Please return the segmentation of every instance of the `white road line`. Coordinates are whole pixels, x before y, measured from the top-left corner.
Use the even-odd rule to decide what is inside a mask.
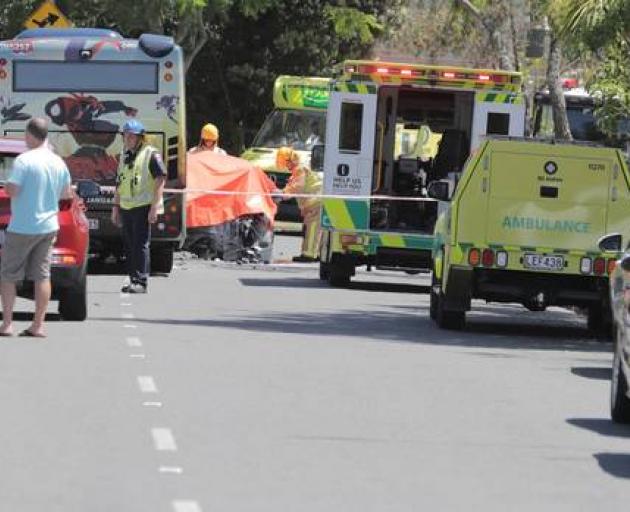
[[[120,298],[123,299],[128,299],[130,298],[130,294],[126,293],[120,293]]]
[[[136,316],[132,313],[122,313],[121,316],[124,319],[134,319],[135,317]]]
[[[136,329],[137,327],[137,325],[133,324],[124,324],[124,326],[123,327],[127,329]]]
[[[146,355],[144,354],[132,354],[128,356],[133,359],[145,359],[146,357]]]
[[[186,500],[177,500],[173,502],[173,512],[202,512],[202,509],[196,501]]]
[[[152,376],[138,376],[137,381],[138,379],[138,383],[141,393],[157,393],[158,391],[157,387],[154,380]]]
[[[183,473],[183,469],[182,467],[170,466],[160,466],[157,470],[161,473],[182,474]]]
[[[127,336],[126,341],[129,347],[142,347],[142,343],[140,339],[141,338],[135,337],[128,337]]]
[[[121,306],[125,307],[130,306],[132,306],[132,303],[126,302],[121,302]]]
[[[155,449],[159,451],[176,451],[177,449],[174,437],[170,429],[166,428],[152,428],[151,433],[153,438]]]
[[[162,402],[156,401],[144,401],[142,405],[146,407],[148,407],[161,408],[163,404]]]

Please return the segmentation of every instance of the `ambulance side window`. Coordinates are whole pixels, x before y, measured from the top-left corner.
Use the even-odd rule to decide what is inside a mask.
[[[509,129],[510,115],[506,113],[488,113],[487,118],[486,135],[509,135]]]
[[[339,151],[356,152],[361,152],[361,139],[363,111],[363,105],[359,103],[349,103],[343,102],[341,108],[339,138]]]

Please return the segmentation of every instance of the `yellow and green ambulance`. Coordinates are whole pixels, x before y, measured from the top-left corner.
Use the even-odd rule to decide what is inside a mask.
[[[628,215],[630,211],[630,177],[622,152],[617,149],[577,143],[544,142],[533,139],[491,138],[483,143],[478,151],[468,162],[451,199],[450,183],[437,181],[430,186],[429,195],[446,206],[439,218],[435,229],[434,268],[431,292],[431,316],[441,328],[462,329],[473,298],[493,302],[519,302],[532,311],[541,311],[550,306],[574,306],[588,310],[588,327],[602,333],[609,330],[611,318],[608,285],[608,276],[615,267],[615,259],[599,250],[598,241],[606,233],[630,234]]]
[[[427,196],[427,188],[433,181],[449,179],[453,188],[470,154],[475,152],[486,135],[523,136],[525,127],[525,102],[521,92],[522,76],[515,72],[455,67],[353,60],[344,62],[332,83],[327,114],[324,164],[324,198],[322,212],[322,246],[320,260],[320,277],[335,286],[347,285],[358,266],[416,273],[431,270],[434,226],[441,207],[439,202]]]
[[[290,174],[287,170],[276,170],[276,154],[279,147],[290,146],[299,153],[303,165],[309,166],[313,147],[324,142],[326,114],[328,103],[330,78],[292,76],[282,75],[275,80],[273,97],[274,109],[268,116],[258,132],[251,146],[241,156],[263,169],[277,184],[279,188],[283,188]],[[296,201],[282,202],[277,218],[281,220],[299,220],[300,216]]]

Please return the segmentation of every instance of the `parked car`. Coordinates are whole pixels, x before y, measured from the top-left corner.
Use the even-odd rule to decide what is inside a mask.
[[[89,226],[83,201],[78,195],[70,199],[60,200],[58,217],[60,228],[53,250],[51,272],[52,295],[51,299],[59,301],[59,313],[64,320],[83,321],[87,316],[86,280],[89,242]],[[14,159],[20,154],[28,150],[26,144],[21,140],[0,137],[0,259],[1,257],[1,247],[11,214],[10,200],[3,186],[12,167]],[[33,299],[34,291],[32,282],[25,281],[18,285],[18,296]]]
[[[625,253],[620,259],[610,277],[611,306],[613,315],[613,349],[614,353],[612,370],[610,403],[612,420],[618,423],[630,423],[630,244]],[[622,247],[622,236],[615,234],[602,238],[599,248],[620,251]]]

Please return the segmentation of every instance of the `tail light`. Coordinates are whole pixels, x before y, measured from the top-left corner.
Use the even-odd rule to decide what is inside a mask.
[[[594,260],[593,267],[593,271],[595,275],[603,275],[606,271],[607,266],[606,265],[606,260],[603,258],[597,258]]]
[[[471,248],[468,254],[468,261],[469,265],[473,266],[477,266],[480,264],[481,260],[481,255],[480,250],[476,248]]]
[[[617,262],[615,259],[609,259],[608,262],[607,267],[607,271],[609,275],[613,275],[612,274],[616,268]]]
[[[72,255],[64,254],[53,254],[52,259],[52,264],[63,265],[76,265],[77,261],[76,256]]]
[[[482,256],[482,262],[483,266],[488,267],[490,267],[494,265],[495,256],[493,251],[490,249],[484,249]]]

